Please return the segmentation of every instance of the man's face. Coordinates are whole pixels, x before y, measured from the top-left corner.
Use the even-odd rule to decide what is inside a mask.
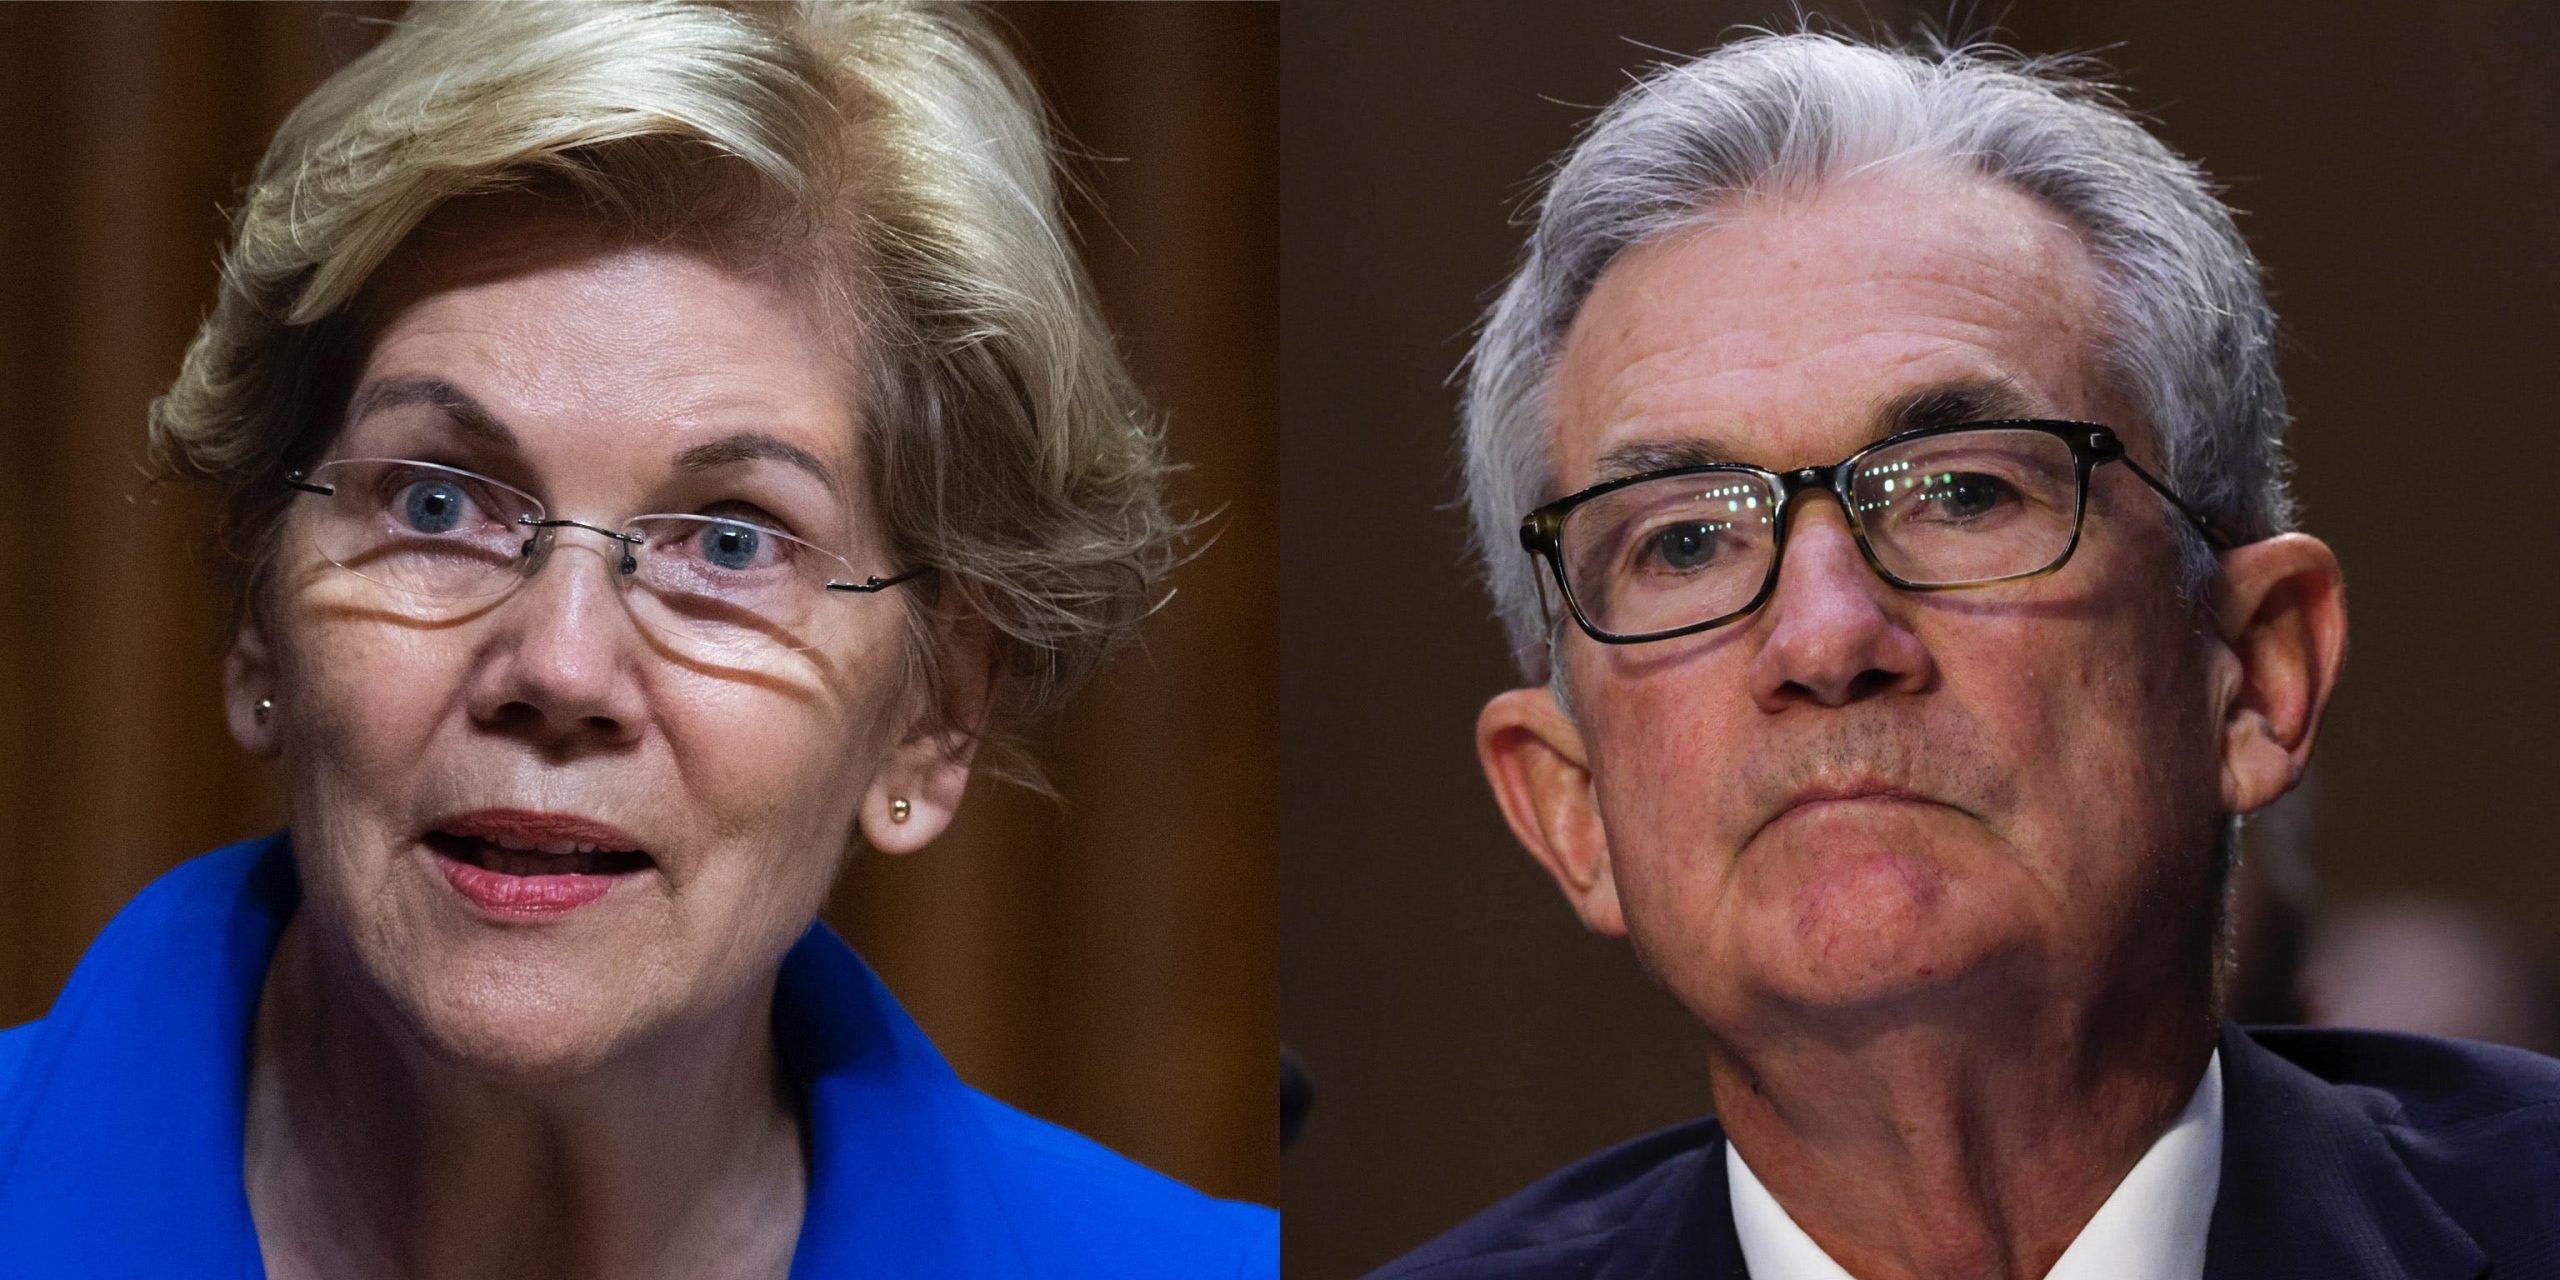
[[[2198,965],[2221,756],[2200,617],[2180,603],[2170,509],[2120,465],[2096,471],[2080,546],[2063,570],[2041,579],[1926,595],[1895,590],[1864,564],[1839,505],[1823,494],[1796,500],[1778,589],[1757,614],[1697,636],[1619,648],[1568,633],[1561,647],[1615,898],[1584,911],[1596,928],[1624,927],[1649,967],[1709,1026],[1733,1026],[1772,1006],[1879,1007],[1986,972],[2098,996],[2162,965]],[[1709,228],[1631,249],[1604,275],[1570,330],[1556,388],[1556,466],[1566,492],[1608,477],[1607,455],[1635,446],[1711,442],[1720,455],[1779,471],[1832,462],[1891,431],[1951,417],[2038,417],[2106,422],[2147,462],[2158,455],[2146,425],[2132,421],[2093,371],[2097,276],[2074,229],[2036,200],[1979,179],[1929,170],[1866,174],[1804,198],[1742,202]]]

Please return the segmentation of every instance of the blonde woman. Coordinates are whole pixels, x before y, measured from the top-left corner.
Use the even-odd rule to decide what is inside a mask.
[[[428,7],[312,95],[280,129],[237,221],[218,302],[151,425],[167,468],[216,491],[238,591],[224,697],[238,743],[280,762],[289,829],[188,863],[147,890],[100,937],[45,1020],[0,1035],[0,1275],[1208,1277],[1277,1273],[1276,1216],[1211,1200],[966,1088],[844,943],[812,921],[849,842],[909,852],[945,829],[983,744],[1051,710],[1152,603],[1169,553],[1158,444],[1065,244],[1037,110],[1021,71],[967,10],[906,3],[728,7]]]

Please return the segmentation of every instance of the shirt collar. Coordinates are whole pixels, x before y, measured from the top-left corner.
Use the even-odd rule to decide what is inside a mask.
[[[2048,1272],[2044,1280],[2199,1280],[2203,1273],[2207,1230],[2218,1190],[2224,1125],[2221,1061],[2217,1048],[2184,1109],[2144,1153]],[[1729,1197],[1736,1236],[1752,1280],[1854,1280],[1801,1229],[1760,1182],[1732,1143],[1724,1143]]]

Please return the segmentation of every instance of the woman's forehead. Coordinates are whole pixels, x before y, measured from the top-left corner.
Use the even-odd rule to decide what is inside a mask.
[[[602,226],[581,223],[554,205],[517,203],[505,208],[482,204],[450,220],[433,220],[406,243],[367,289],[370,340],[348,403],[347,430],[431,424],[535,455],[554,445],[622,448],[708,466],[768,462],[798,466],[842,489],[854,474],[857,403],[850,368],[800,299],[771,279],[733,269],[689,249],[632,242]]]

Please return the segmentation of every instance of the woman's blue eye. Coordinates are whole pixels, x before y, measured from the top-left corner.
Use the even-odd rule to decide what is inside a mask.
[[[735,524],[713,524],[706,527],[701,537],[703,555],[711,564],[725,569],[740,570],[750,567],[754,563],[761,544],[761,534],[752,527]]]
[[[434,534],[448,532],[460,523],[467,501],[459,486],[445,480],[421,480],[411,484],[402,492],[403,508],[408,525],[417,532]]]

